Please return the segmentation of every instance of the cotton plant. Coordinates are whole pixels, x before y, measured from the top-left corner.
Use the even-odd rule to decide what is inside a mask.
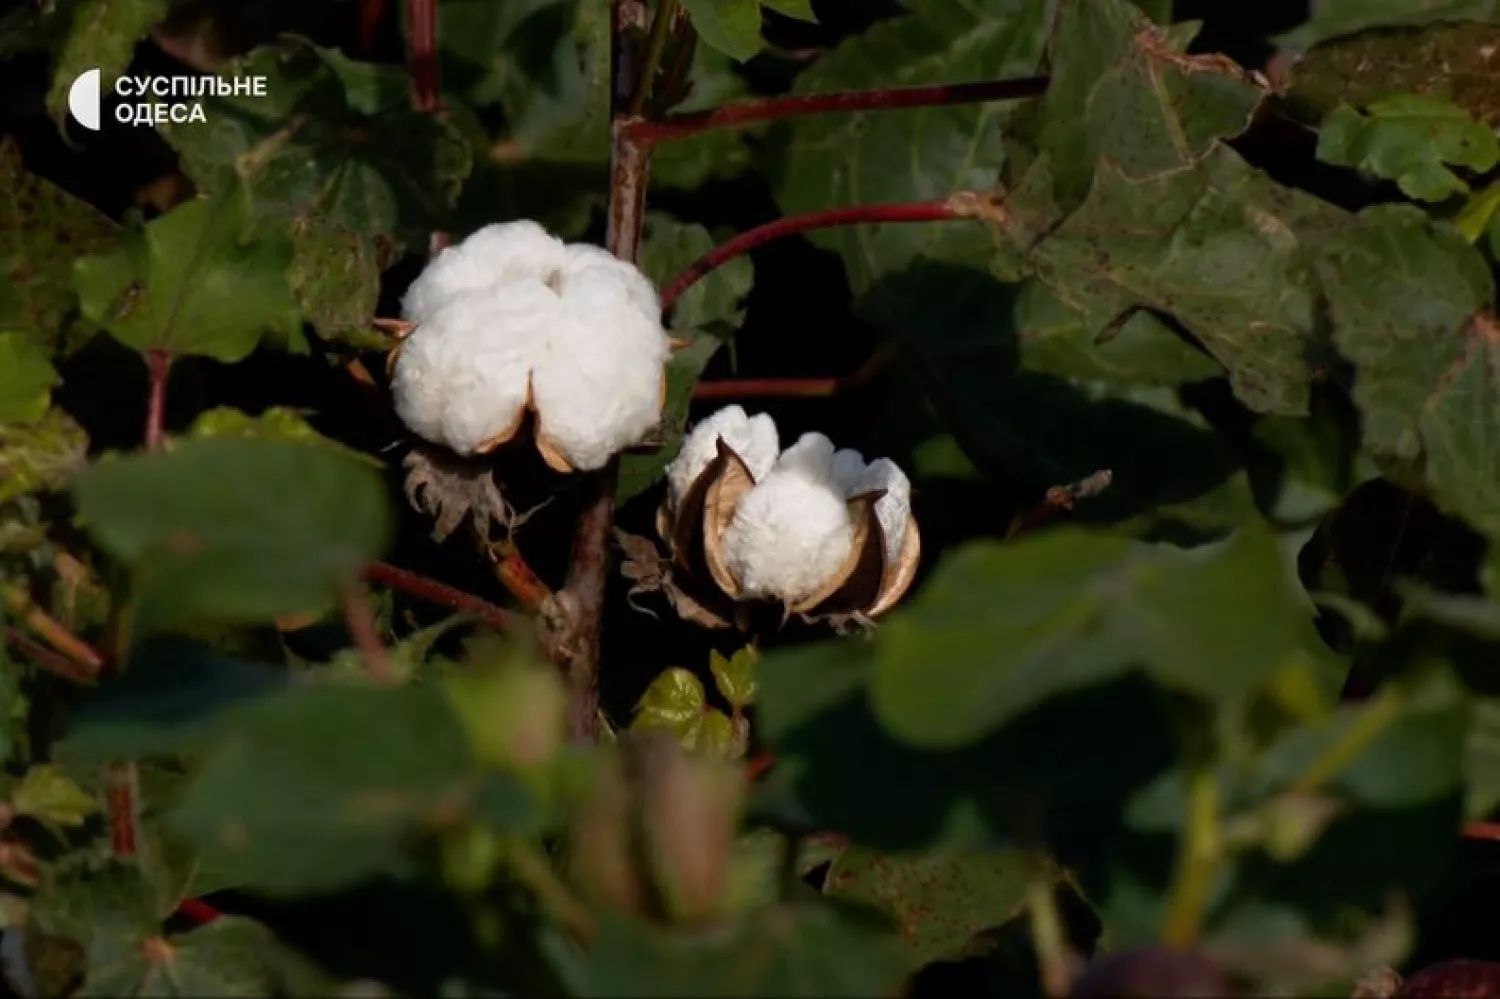
[[[729,406],[697,424],[666,471],[666,494],[658,513],[657,528],[670,553],[674,577],[683,576],[699,585],[668,590],[681,612],[685,595],[693,611],[688,617],[709,625],[728,626],[730,616],[715,606],[766,602],[807,620],[874,619],[891,609],[911,586],[920,557],[920,533],[911,511],[909,479],[894,462],[883,458],[867,463],[858,451],[837,448],[821,433],[807,433],[783,450],[775,424],[767,414],[749,416],[740,406]]]
[[[619,452],[639,444],[660,422],[666,398],[666,368],[671,349],[655,287],[635,266],[589,244],[567,244],[533,221],[517,221],[489,225],[438,254],[406,292],[401,308],[412,328],[392,358],[392,389],[396,411],[411,432],[462,457],[486,454],[517,437],[529,412],[535,415],[533,441],[547,465],[560,472],[598,470]]]

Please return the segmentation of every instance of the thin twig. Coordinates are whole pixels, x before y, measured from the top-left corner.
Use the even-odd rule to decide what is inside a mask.
[[[406,11],[408,46],[407,61],[414,88],[414,105],[416,110],[436,113],[442,109],[441,90],[437,49],[437,0],[406,0]]]
[[[145,357],[148,370],[148,388],[147,409],[144,436],[144,447],[150,451],[160,450],[165,440],[164,427],[165,399],[172,361],[172,354],[165,349],[154,348],[147,351]]]
[[[637,118],[629,121],[628,127],[633,138],[645,146],[690,137],[706,131],[739,127],[765,122],[809,115],[920,108],[1024,99],[1038,96],[1045,92],[1048,81],[1045,77],[1015,79],[880,90],[854,91],[748,100],[702,111],[673,114],[656,121]]]
[[[519,600],[531,612],[538,612],[552,596],[552,592],[531,568],[513,544],[508,543],[503,546],[488,548],[496,577],[508,591]]]
[[[873,380],[889,362],[893,355],[889,350],[877,350],[864,365],[847,375],[824,378],[727,379],[698,382],[694,387],[693,398],[699,400],[767,398],[827,398],[846,394],[858,390]]]
[[[24,625],[55,651],[96,675],[104,668],[105,658],[90,645],[79,638],[39,606],[22,590],[14,586],[0,587],[0,598],[12,613],[19,617]]]
[[[644,62],[650,73],[643,72],[636,81],[626,109],[627,115],[639,115],[651,94],[655,80],[656,70],[662,62],[676,12],[677,0],[657,0],[656,8],[651,27]]]
[[[5,628],[5,637],[7,644],[36,665],[70,682],[81,685],[93,685],[96,681],[96,674],[65,656],[59,654],[14,628]]]
[[[662,293],[662,311],[669,310],[690,287],[724,263],[766,243],[788,236],[819,229],[874,223],[923,223],[972,219],[974,215],[960,206],[965,202],[950,198],[931,202],[864,205],[818,211],[777,220],[746,231],[713,248],[677,276]]]
[[[99,772],[105,801],[113,855],[116,860],[128,861],[136,857],[140,842],[139,775],[136,762],[132,759],[104,765]]]
[[[396,685],[400,680],[393,671],[378,634],[374,615],[363,591],[354,585],[346,589],[341,601],[346,627],[365,661],[367,670],[372,679],[383,685]]]
[[[504,609],[454,587],[383,562],[371,562],[364,567],[362,574],[366,582],[382,585],[441,606],[472,615],[500,631],[512,625],[511,615]]]

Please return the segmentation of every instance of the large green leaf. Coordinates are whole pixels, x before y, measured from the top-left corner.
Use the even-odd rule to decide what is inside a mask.
[[[70,28],[54,65],[52,80],[46,99],[47,110],[61,127],[68,110],[70,90],[76,78],[89,69],[101,70],[100,88],[110,89],[131,63],[136,46],[167,13],[168,0],[83,0],[73,12]]]
[[[990,104],[808,117],[790,125],[790,146],[775,196],[782,211],[789,215],[843,205],[940,199],[962,189],[992,190],[1002,156],[1001,129],[1007,106]],[[1043,4],[1026,0],[987,0],[959,5],[946,0],[912,0],[909,16],[881,23],[843,44],[798,77],[794,93],[807,94],[838,90],[922,85],[1032,74],[1041,59],[1045,29]],[[980,227],[952,222],[928,225],[902,224],[834,229],[810,238],[841,254],[856,293],[919,255],[982,260],[993,239]]]
[[[391,531],[391,514],[378,477],[365,463],[323,447],[271,439],[191,439],[168,453],[153,453],[102,461],[77,483],[76,496],[82,518],[100,544],[139,573],[142,625],[160,627],[200,617],[245,622],[268,622],[282,616],[320,611],[332,605],[341,589],[355,581],[360,565],[382,552]]]
[[[64,320],[75,307],[72,264],[79,254],[106,250],[113,245],[118,226],[98,211],[45,180],[24,171],[16,144],[8,137],[0,140],[0,328],[17,331],[48,346],[61,340]]]
[[[1379,28],[1419,26],[1441,21],[1491,21],[1500,19],[1500,10],[1494,0],[1314,0],[1309,21],[1275,40],[1284,47],[1296,50],[1305,49],[1323,41]]]
[[[232,363],[249,356],[266,330],[289,332],[301,327],[285,274],[293,252],[287,237],[266,232],[247,239],[250,222],[248,194],[240,185],[232,185],[213,198],[190,200],[155,220],[127,231],[122,245],[107,255],[82,258],[75,263],[75,280],[83,313],[128,346],[142,351],[159,349],[175,354],[200,355]]]
[[[1432,223],[1422,211],[1409,206],[1380,206],[1361,213],[1361,225],[1326,243],[1317,265],[1335,326],[1336,346],[1359,367],[1353,395],[1364,415],[1366,442],[1377,452],[1408,463],[1425,457],[1425,475],[1449,507],[1488,533],[1500,532],[1500,475],[1495,458],[1500,439],[1493,431],[1500,405],[1493,373],[1500,341],[1492,314],[1495,290],[1493,276],[1480,254],[1450,227]]]
[[[874,670],[871,691],[875,712],[897,737],[931,750],[974,743],[1051,697],[1105,681],[1139,666],[1162,684],[1214,701],[1231,703],[1253,692],[1301,650],[1310,616],[1293,591],[1294,580],[1274,539],[1260,527],[1246,527],[1222,545],[1185,552],[1076,528],[1062,529],[1009,545],[975,541],[949,556],[908,606],[885,623],[869,647]]]
[[[669,322],[673,335],[689,343],[674,353],[667,370],[667,401],[660,430],[662,443],[652,453],[622,456],[617,498],[621,503],[652,487],[679,450],[695,385],[704,368],[743,320],[742,304],[754,281],[753,266],[743,256],[708,274],[678,299]],[[703,226],[678,223],[661,214],[648,217],[640,267],[659,289],[714,246],[714,239]]]
[[[259,48],[221,68],[220,78],[264,77],[266,96],[244,95],[204,100],[206,123],[161,125],[160,131],[181,156],[183,170],[202,191],[218,192],[230,188],[236,175],[243,179],[256,215],[269,213],[305,225],[331,224],[369,238],[383,237],[421,247],[455,202],[471,165],[469,150],[454,126],[410,107],[409,77],[402,69],[352,61],[339,52],[291,38]]]
[[[394,690],[345,685],[305,687],[274,694],[236,715],[169,816],[168,829],[198,851],[205,864],[243,884],[276,893],[333,890],[395,868],[411,838],[444,816],[461,818],[479,801],[483,785],[466,733],[446,694],[437,686],[423,684]],[[529,816],[515,816],[522,827]]]
[[[1347,104],[1336,109],[1323,121],[1317,153],[1320,159],[1336,165],[1360,168],[1395,182],[1408,197],[1429,201],[1441,201],[1455,194],[1468,193],[1469,187],[1448,165],[1464,167],[1482,175],[1500,162],[1500,142],[1490,128],[1473,120],[1463,108],[1448,102],[1418,95],[1401,95],[1370,103],[1364,115]]]

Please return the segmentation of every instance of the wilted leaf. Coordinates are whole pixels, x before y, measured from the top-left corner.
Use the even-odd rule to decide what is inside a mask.
[[[1335,165],[1358,168],[1395,182],[1408,197],[1429,201],[1441,201],[1454,194],[1467,193],[1470,188],[1449,166],[1465,167],[1482,174],[1500,162],[1500,142],[1490,128],[1473,120],[1461,106],[1419,95],[1402,95],[1370,103],[1364,115],[1348,104],[1335,110],[1322,123],[1317,153],[1320,159]]]
[[[464,731],[443,690],[428,684],[389,690],[340,685],[307,687],[272,695],[237,714],[168,818],[167,828],[198,851],[206,864],[247,885],[275,893],[333,890],[388,870],[399,858],[404,844],[429,824],[462,817],[478,795],[479,777]]]
[[[201,355],[233,364],[251,353],[266,330],[291,331],[301,327],[285,276],[292,252],[288,241],[263,232],[247,242],[250,208],[244,189],[235,185],[212,198],[189,201],[143,226],[126,231],[124,245],[107,255],[82,258],[75,263],[75,280],[83,313],[128,346],[141,350],[160,349],[176,354]]]
[[[992,190],[1003,155],[1001,127],[1008,113],[1007,104],[999,103],[805,117],[790,123],[790,146],[775,197],[783,214],[792,215],[839,205],[905,202],[945,198],[957,190]],[[881,22],[822,58],[797,78],[793,93],[801,94],[1029,76],[1042,58],[1045,30],[1044,5],[1024,0],[986,0],[958,5],[946,0],[914,0],[906,5],[910,16]],[[965,223],[947,223],[848,227],[810,235],[815,244],[840,252],[853,289],[859,295],[881,276],[903,266],[920,255],[941,259],[982,260],[995,241],[983,228]]]
[[[46,101],[48,111],[61,128],[66,118],[70,89],[78,76],[90,69],[101,69],[100,89],[108,90],[130,65],[137,44],[167,14],[168,0],[84,0],[74,10],[70,28],[54,66],[51,86]]]
[[[364,464],[326,448],[274,440],[221,438],[184,441],[169,453],[150,453],[102,462],[91,469],[75,488],[80,513],[101,545],[137,570],[144,621],[158,627],[199,617],[257,623],[328,608],[365,562],[381,553],[391,531],[391,515],[378,477]]]
[[[471,167],[470,152],[452,125],[410,107],[409,78],[403,69],[356,62],[333,50],[320,48],[298,39],[287,39],[230,62],[220,71],[220,79],[266,77],[266,96],[237,96],[205,100],[206,124],[164,125],[158,129],[180,154],[184,171],[201,191],[220,192],[231,188],[236,175],[243,180],[256,215],[273,214],[296,224],[319,227],[325,222],[372,238],[383,237],[413,244],[424,239],[452,206]],[[311,292],[306,282],[301,281],[304,297]]]
[[[1001,925],[1024,910],[1031,873],[1028,855],[1017,850],[966,855],[924,854],[885,854],[853,845],[832,862],[824,884],[825,895],[866,903],[889,913],[908,946],[913,968],[956,956],[978,932]]]
[[[37,423],[26,425],[0,425],[0,504],[33,492],[62,490],[86,467],[88,441],[81,427],[61,409],[55,407],[46,411]]]
[[[112,246],[118,227],[102,213],[45,180],[24,171],[17,146],[8,137],[0,140],[0,237],[0,328],[17,331],[40,343],[55,344],[62,335],[64,319],[75,306],[72,265],[79,254],[102,251]]]
[[[0,332],[0,423],[34,423],[42,419],[50,405],[51,390],[57,379],[57,374],[40,343],[34,339],[20,333]]]
[[[615,917],[603,922],[580,970],[584,994],[600,996],[730,997],[781,999],[885,994],[899,983],[903,968],[893,940],[823,906],[779,906],[752,913],[737,924],[702,935],[663,931]]]

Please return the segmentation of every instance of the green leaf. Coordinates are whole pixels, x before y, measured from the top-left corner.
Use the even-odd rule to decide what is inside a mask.
[[[83,790],[54,765],[38,764],[29,769],[11,793],[11,806],[17,814],[30,816],[48,825],[60,827],[77,827],[100,809],[95,796]]]
[[[63,490],[87,465],[88,439],[80,426],[61,409],[55,407],[46,411],[38,422],[24,425],[0,424],[0,504],[30,493]]]
[[[0,332],[0,423],[37,423],[44,417],[50,405],[52,388],[58,381],[57,373],[38,341],[21,333]]]
[[[741,257],[715,270],[683,294],[674,307],[669,325],[674,336],[690,341],[687,346],[675,352],[667,368],[667,402],[659,432],[662,444],[649,454],[629,454],[622,456],[616,500],[622,503],[654,486],[680,448],[694,388],[704,368],[743,320],[742,302],[753,286],[754,272],[748,259]],[[679,223],[662,214],[648,216],[640,267],[659,289],[711,249],[715,240],[703,226]]]
[[[169,453],[151,453],[99,462],[77,483],[74,496],[91,533],[105,549],[137,570],[141,591],[143,623],[160,627],[198,617],[245,622],[270,622],[279,617],[325,610],[357,576],[361,564],[379,555],[391,533],[391,516],[379,477],[365,464],[325,448],[285,441],[222,438],[185,441]]]
[[[167,13],[168,0],[83,0],[74,11],[70,29],[54,65],[51,85],[46,98],[47,109],[60,129],[67,117],[70,89],[79,75],[90,69],[101,69],[100,88],[107,93],[132,62],[136,46]]]
[[[887,994],[901,982],[901,964],[892,940],[827,906],[768,907],[713,933],[666,932],[616,917],[604,920],[581,968],[583,994],[603,996],[716,997],[763,997],[773,999]]]
[[[992,190],[1003,154],[1001,128],[1010,110],[1004,103],[804,117],[789,123],[790,145],[774,194],[784,216],[840,205],[907,202],[945,198],[961,189]],[[882,22],[846,41],[798,76],[794,94],[949,83],[962,80],[1025,77],[1035,72],[1042,56],[1045,30],[1044,5],[1024,0],[985,0],[957,5],[947,0],[911,0],[909,16]],[[982,227],[946,222],[846,227],[809,235],[815,244],[841,253],[851,285],[859,295],[880,277],[923,255],[938,259],[982,260],[993,250],[994,240]]]
[[[438,225],[455,203],[471,167],[471,153],[453,125],[410,107],[409,79],[404,69],[359,62],[294,37],[228,62],[220,71],[220,79],[265,76],[266,96],[235,96],[204,100],[207,124],[165,124],[158,129],[181,157],[183,170],[200,191],[222,192],[242,178],[256,215],[273,215],[295,226],[309,220],[358,233],[425,247],[426,234]],[[304,248],[304,253],[317,256],[317,248]]]
[[[761,0],[762,6],[785,16],[811,23],[818,23],[812,4],[812,0]]]
[[[374,240],[367,235],[325,219],[308,215],[292,219],[288,224],[292,246],[292,257],[287,274],[292,295],[302,316],[324,339],[355,338],[367,332],[376,311],[379,294],[380,260]]]
[[[1319,159],[1335,165],[1357,168],[1394,181],[1408,197],[1435,202],[1470,190],[1467,184],[1449,168],[1449,164],[1484,173],[1500,162],[1500,141],[1488,127],[1473,120],[1464,109],[1445,101],[1417,95],[1402,95],[1371,103],[1364,115],[1348,104],[1335,109],[1322,124],[1317,153]]]
[[[759,52],[762,44],[760,35],[761,23],[760,0],[682,0],[682,6],[687,11],[698,34],[704,43],[740,62],[746,61]]]
[[[1041,150],[1051,161],[1056,195],[1064,209],[1076,205],[1088,194],[1096,166],[1107,159],[1118,176],[1140,181],[1192,165],[1210,153],[1220,141],[1245,131],[1267,91],[1264,85],[1223,56],[1186,56],[1192,34],[1176,28],[1166,30],[1151,23],[1141,10],[1123,0],[1100,0],[1090,3],[1061,5],[1051,42],[1051,73],[1042,111]]]
[[[204,863],[245,885],[276,894],[333,890],[394,869],[409,838],[431,821],[472,808],[481,786],[467,737],[444,691],[433,685],[378,689],[340,685],[298,688],[268,697],[237,714],[167,819],[167,829],[198,851]]]
[[[1481,255],[1450,227],[1433,223],[1414,206],[1390,206],[1370,208],[1360,215],[1361,224],[1327,243],[1317,264],[1334,324],[1334,343],[1360,370],[1352,393],[1364,417],[1365,442],[1377,453],[1409,464],[1425,456],[1425,475],[1448,507],[1488,533],[1500,532],[1500,476],[1493,461],[1500,439],[1490,432],[1500,402],[1490,373],[1500,342],[1491,313],[1495,291],[1493,276]]]
[[[1139,665],[1161,684],[1216,702],[1234,702],[1254,691],[1299,650],[1307,615],[1291,589],[1292,578],[1274,538],[1257,526],[1241,530],[1225,544],[1184,552],[1075,528],[1061,529],[1012,544],[970,543],[942,563],[914,601],[884,624],[870,647],[874,666],[871,694],[876,715],[899,739],[933,750],[972,744],[1052,697],[1116,677]]]
[[[296,330],[300,321],[284,275],[292,254],[288,241],[262,235],[250,242],[244,239],[250,219],[246,192],[236,186],[213,198],[188,201],[164,215],[126,233],[123,246],[104,256],[85,257],[75,263],[75,280],[84,316],[105,328],[121,342],[140,351],[159,349],[182,355],[201,355],[232,364],[250,355],[266,330]]]
[[[717,689],[736,712],[742,712],[755,703],[757,690],[755,671],[759,656],[754,645],[746,645],[728,659],[715,650],[710,653],[710,667]]]
[[[65,317],[75,308],[72,266],[78,254],[107,250],[114,244],[118,227],[102,213],[47,181],[24,171],[16,143],[8,137],[0,140],[0,236],[0,328],[17,331],[38,342],[51,345],[63,338]]]
[[[1295,50],[1304,50],[1326,40],[1359,33],[1375,28],[1414,27],[1441,21],[1500,21],[1500,11],[1494,0],[1314,0],[1310,19],[1298,28],[1274,39],[1280,47]]]
[[[313,429],[298,411],[286,407],[272,406],[253,416],[232,407],[218,407],[204,412],[197,417],[187,433],[190,438],[230,438],[275,440],[319,446],[378,468],[383,464],[373,457],[325,436]]]
[[[664,727],[683,737],[699,721],[706,708],[706,696],[702,684],[690,671],[680,668],[670,668],[656,676],[637,706],[637,723],[643,727]]]

